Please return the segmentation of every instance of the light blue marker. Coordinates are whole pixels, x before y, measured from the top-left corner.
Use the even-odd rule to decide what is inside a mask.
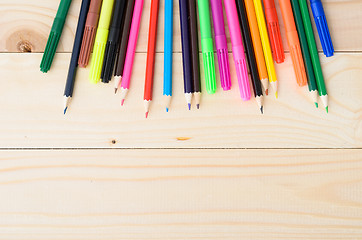
[[[172,65],[173,43],[173,0],[165,0],[165,19],[164,42],[164,82],[163,95],[165,96],[166,102],[166,110],[168,113],[172,95]]]

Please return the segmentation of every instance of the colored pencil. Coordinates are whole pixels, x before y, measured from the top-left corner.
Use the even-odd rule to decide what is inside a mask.
[[[123,106],[126,96],[129,90],[132,71],[133,67],[135,52],[137,44],[140,25],[142,14],[144,2],[144,0],[136,0],[135,2],[133,14],[131,27],[129,37],[129,41],[127,49],[126,57],[122,76],[121,89],[121,106]]]
[[[184,91],[189,111],[191,108],[191,104],[193,92],[192,71],[191,59],[190,38],[190,31],[188,21],[188,12],[187,8],[188,8],[187,0],[179,0],[180,18],[181,31],[182,49],[183,65],[184,87]]]
[[[260,35],[256,17],[254,5],[252,0],[237,0],[239,5],[243,3],[245,4],[251,35],[253,43],[254,49],[260,80],[264,89],[266,95],[268,95],[269,82],[268,78],[268,74],[263,51]]]
[[[215,73],[214,54],[214,50],[212,33],[210,16],[210,11],[209,0],[198,0],[199,19],[200,25],[201,40],[202,52],[204,67],[205,79],[206,85],[206,89],[209,94],[214,94],[217,88],[216,83]]]
[[[173,0],[165,0],[165,15],[164,22],[165,26],[164,35],[164,76],[163,93],[165,100],[166,112],[170,111],[169,110],[172,96],[172,79],[173,57]]]
[[[290,0],[279,0],[281,10],[285,27],[288,43],[296,77],[297,82],[299,86],[304,86],[307,84],[307,80],[305,68],[302,55],[298,34],[296,28]]]
[[[64,114],[66,114],[66,112],[69,106],[70,101],[73,95],[74,86],[76,74],[78,63],[78,59],[80,52],[85,25],[86,20],[89,7],[90,3],[90,0],[82,0],[82,2],[79,16],[78,21],[73,48],[71,59],[68,72],[66,84],[64,94]]]
[[[294,16],[297,30],[300,42],[301,48],[302,53],[305,65],[306,72],[308,81],[308,86],[309,92],[316,107],[318,108],[318,93],[316,81],[315,76],[309,49],[305,32],[302,17],[300,8],[298,0],[291,0],[291,3]]]
[[[317,85],[320,98],[328,114],[328,96],[322,70],[318,52],[315,39],[311,21],[307,4],[305,0],[299,0],[299,5],[301,10],[304,27],[306,33],[308,45],[310,52],[314,71]]]
[[[262,3],[261,0],[253,0],[256,16],[258,26],[261,39],[267,69],[269,78],[269,81],[273,88],[274,89],[276,98],[278,97],[278,91],[277,78],[274,65],[270,44],[267,30],[264,16]],[[247,1],[249,0],[244,0]]]
[[[228,53],[226,36],[225,31],[224,17],[223,14],[222,0],[210,0],[212,12],[214,26],[215,42],[217,52],[220,77],[221,85],[224,91],[231,90],[231,83],[229,65]]]
[[[324,54],[328,57],[330,57],[334,55],[334,49],[326,18],[323,6],[321,0],[310,0],[311,7],[315,22]]]
[[[266,19],[269,33],[269,37],[272,49],[274,60],[278,63],[283,63],[285,59],[285,55],[282,41],[281,34],[278,17],[276,9],[274,0],[263,0]]]
[[[247,65],[245,57],[244,47],[242,41],[239,21],[236,7],[235,0],[224,0],[225,11],[226,13],[228,25],[229,27],[231,40],[235,65],[239,86],[240,93],[242,100],[246,101],[250,100],[250,86]]]
[[[202,90],[201,89],[200,68],[199,55],[199,43],[198,34],[197,13],[196,4],[195,0],[188,0],[188,14],[190,34],[191,63],[192,63],[192,76],[193,90],[193,94],[196,104],[197,109],[201,108],[200,107],[201,95]]]
[[[155,55],[156,50],[157,30],[158,17],[159,7],[159,0],[152,0],[151,2],[150,17],[149,26],[148,47],[146,65],[146,72],[145,81],[144,94],[145,116],[147,119],[149,112],[150,104],[152,100],[153,82],[154,75]]]
[[[71,2],[71,0],[61,0],[55,17],[53,23],[47,42],[46,46],[41,62],[40,66],[40,70],[44,73],[48,72],[52,64],[56,51],[59,42],[64,26],[66,18]]]
[[[114,75],[114,79],[115,93],[117,92],[119,86],[122,79],[122,77],[126,55],[129,38],[130,31],[132,20],[135,2],[135,0],[128,0],[127,2],[126,11],[124,19],[124,25],[121,36],[121,40],[117,57]]]
[[[79,57],[78,61],[79,67],[84,68],[88,65],[91,52],[91,51],[93,47],[97,29],[100,12],[101,7],[102,3],[102,0],[91,0],[88,13],[84,31],[80,54]]]
[[[112,21],[110,27],[108,39],[105,50],[102,70],[101,73],[101,78],[102,82],[107,83],[111,80],[113,73],[117,52],[119,47],[120,37],[123,27],[124,16],[126,7],[126,0],[115,0]]]
[[[90,82],[95,84],[99,82],[101,74],[106,46],[109,32],[109,28],[111,20],[113,10],[114,0],[103,0],[100,17],[94,45],[93,50],[93,55],[91,61],[91,65],[89,74],[89,78]]]
[[[248,20],[246,11],[244,3],[238,0],[237,4],[237,8],[239,15],[239,19],[241,27],[242,33],[243,38],[246,50],[247,59],[248,65],[250,69],[250,73],[253,87],[254,93],[255,98],[261,112],[263,115],[263,91],[260,79],[256,61],[253,45],[250,32]]]

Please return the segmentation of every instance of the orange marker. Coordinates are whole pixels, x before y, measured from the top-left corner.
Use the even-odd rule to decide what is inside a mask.
[[[296,27],[295,22],[290,0],[279,0],[281,10],[286,31],[287,38],[290,51],[292,59],[297,82],[299,86],[305,86],[307,83],[307,77],[302,54],[298,34]]]
[[[253,0],[246,0],[244,1],[245,5],[248,19],[250,28],[251,35],[255,53],[259,75],[261,81],[266,94],[267,96],[268,94],[268,82],[269,82],[267,69],[262,46],[259,30],[257,23],[256,15]]]

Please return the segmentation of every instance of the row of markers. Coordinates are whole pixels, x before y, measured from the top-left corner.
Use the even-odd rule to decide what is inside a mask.
[[[250,81],[257,104],[263,114],[263,94],[268,95],[269,82],[277,96],[277,80],[274,63],[283,63],[285,58],[277,13],[274,0],[242,0],[196,0],[179,0],[183,66],[184,90],[189,110],[193,96],[198,109],[200,105],[201,91],[199,56],[197,14],[198,13],[206,89],[209,94],[216,93],[216,82],[214,56],[214,45],[216,48],[221,85],[224,91],[231,90],[231,85],[227,44],[223,12],[224,5],[230,34],[237,77],[242,100],[248,101],[251,97]],[[65,91],[64,115],[68,109],[73,93],[76,71],[77,67],[87,67],[92,49],[94,54],[91,59],[89,78],[92,83],[108,83],[113,77],[116,93],[119,88],[123,105],[130,86],[134,58],[143,8],[144,0],[82,0],[81,7],[67,80]],[[298,86],[308,85],[314,103],[318,108],[318,93],[325,108],[328,113],[328,99],[309,11],[307,0],[279,0],[287,38]],[[159,5],[159,0],[151,0],[144,97],[146,116],[148,116],[152,95],[156,39]],[[172,92],[173,15],[173,0],[165,0],[164,68],[164,94],[166,101],[166,112],[170,108]],[[40,67],[42,72],[47,72],[51,66],[71,2],[71,0],[61,0],[49,37]],[[324,53],[328,57],[333,56],[334,50],[321,0],[310,0],[310,5]],[[212,31],[211,18],[213,21],[214,31]]]

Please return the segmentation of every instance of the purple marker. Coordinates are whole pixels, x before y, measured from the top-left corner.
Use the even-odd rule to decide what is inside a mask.
[[[229,65],[228,55],[227,42],[226,38],[224,20],[222,2],[221,0],[211,0],[211,6],[213,19],[215,38],[218,60],[220,76],[221,85],[224,91],[231,90],[231,85]]]

